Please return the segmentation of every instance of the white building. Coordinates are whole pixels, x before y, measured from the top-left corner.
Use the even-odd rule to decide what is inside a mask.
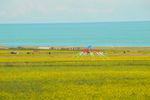
[[[47,50],[51,49],[51,47],[39,47],[36,49],[40,49]]]

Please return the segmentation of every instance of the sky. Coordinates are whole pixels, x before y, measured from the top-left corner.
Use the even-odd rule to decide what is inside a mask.
[[[0,0],[0,24],[5,23],[64,23],[93,22],[101,22],[130,21],[150,21],[150,0]]]

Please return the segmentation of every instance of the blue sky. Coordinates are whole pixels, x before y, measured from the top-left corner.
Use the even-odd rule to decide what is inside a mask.
[[[0,0],[0,23],[57,23],[78,22],[103,22],[122,21],[150,21],[150,0]]]

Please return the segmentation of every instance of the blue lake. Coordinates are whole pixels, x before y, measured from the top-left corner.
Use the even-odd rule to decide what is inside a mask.
[[[105,23],[67,23],[47,24],[49,23],[43,24],[0,24],[0,46],[85,46],[89,45],[98,46],[130,46],[139,47],[150,46],[150,22],[109,22]]]

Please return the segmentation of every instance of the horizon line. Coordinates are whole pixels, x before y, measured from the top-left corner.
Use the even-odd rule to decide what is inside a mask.
[[[144,21],[108,21],[94,22],[39,22],[25,23],[20,23],[22,22],[18,23],[0,23],[0,25],[7,24],[84,24],[88,23],[86,24],[91,23],[122,23],[135,22],[150,22],[150,20],[146,20]]]

